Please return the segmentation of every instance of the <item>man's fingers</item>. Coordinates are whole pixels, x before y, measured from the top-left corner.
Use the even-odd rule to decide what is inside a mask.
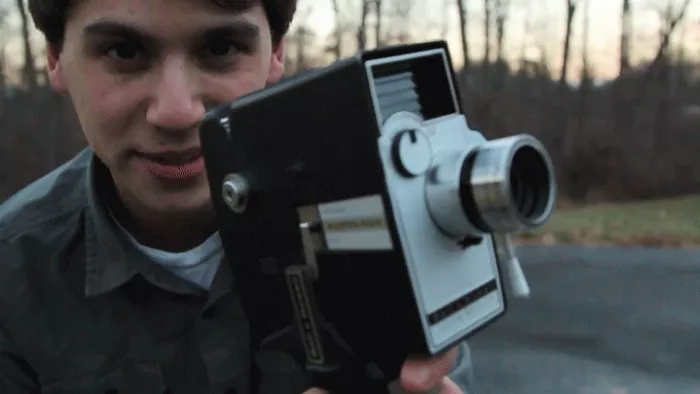
[[[403,389],[410,393],[423,393],[434,392],[440,394],[464,394],[461,390],[447,375],[457,358],[458,348],[456,347],[449,351],[431,358],[409,358],[404,364],[401,371],[400,382]],[[313,388],[304,392],[303,394],[331,394],[327,391],[323,390],[317,388]]]
[[[444,377],[441,382],[439,394],[464,394],[460,387],[453,381],[448,377]]]
[[[410,392],[426,392],[438,385],[449,371],[456,360],[458,348],[454,348],[447,352],[432,358],[424,359],[411,358],[406,361],[402,368],[400,380],[403,388]]]

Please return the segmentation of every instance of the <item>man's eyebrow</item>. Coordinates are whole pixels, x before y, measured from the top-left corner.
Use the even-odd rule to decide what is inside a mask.
[[[255,41],[260,35],[260,30],[258,26],[247,21],[237,20],[223,23],[205,28],[199,35],[207,39],[225,37],[230,37],[248,41]],[[136,28],[123,23],[107,21],[100,21],[86,26],[83,30],[85,35],[90,36],[97,36],[118,37],[126,39],[141,41],[155,41],[154,37]]]
[[[204,30],[203,37],[207,39],[212,38],[228,37],[235,38],[247,41],[253,41],[260,37],[260,30],[258,26],[252,23],[245,21],[234,21],[232,22],[224,23],[217,26],[210,27]]]
[[[131,26],[119,22],[101,21],[89,25],[84,28],[83,31],[86,36],[103,36],[114,37],[114,36],[126,39],[141,41],[152,41],[153,39],[151,36]]]

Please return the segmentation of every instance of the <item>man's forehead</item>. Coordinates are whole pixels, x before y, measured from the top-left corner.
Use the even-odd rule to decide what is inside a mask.
[[[73,6],[73,16],[91,23],[96,20],[112,18],[128,18],[136,21],[140,19],[147,20],[169,20],[188,19],[199,15],[208,18],[228,18],[232,16],[245,14],[260,5],[261,0],[80,0]]]
[[[243,33],[247,30],[249,34],[257,33],[252,16],[261,0],[82,0],[80,6],[75,10],[83,32],[89,34],[109,34],[118,30],[113,28],[119,25],[126,27],[132,30],[147,31],[154,35],[158,35],[160,31],[166,34],[185,35],[207,29],[218,28],[227,24]]]

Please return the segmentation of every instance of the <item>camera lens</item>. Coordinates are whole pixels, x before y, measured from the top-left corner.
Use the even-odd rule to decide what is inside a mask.
[[[555,199],[555,187],[552,164],[543,146],[535,139],[528,135],[520,135],[486,142],[466,157],[462,165],[460,176],[460,197],[462,208],[470,223],[480,231],[506,233],[537,227],[547,221],[552,212]]]
[[[556,185],[552,163],[543,145],[531,135],[523,134],[489,141],[479,140],[461,149],[447,149],[437,156],[428,175],[426,185],[426,198],[431,217],[443,233],[455,239],[462,239],[466,236],[493,233],[509,233],[536,228],[543,225],[551,216],[556,198]]]
[[[547,206],[550,186],[551,182],[547,164],[542,156],[537,150],[530,146],[523,146],[514,153],[510,170],[510,185],[512,201],[520,215],[531,220],[536,219],[545,213]]]

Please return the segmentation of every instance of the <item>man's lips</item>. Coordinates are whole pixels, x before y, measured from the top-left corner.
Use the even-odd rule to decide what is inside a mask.
[[[176,182],[189,181],[197,178],[203,174],[205,169],[204,162],[200,148],[193,148],[182,150],[167,150],[137,154],[137,161],[144,170],[152,176],[163,181]]]
[[[190,149],[178,150],[167,150],[152,152],[147,152],[139,153],[138,155],[146,159],[151,160],[166,165],[174,165],[174,166],[187,164],[196,160],[201,156],[201,148],[188,148]]]

